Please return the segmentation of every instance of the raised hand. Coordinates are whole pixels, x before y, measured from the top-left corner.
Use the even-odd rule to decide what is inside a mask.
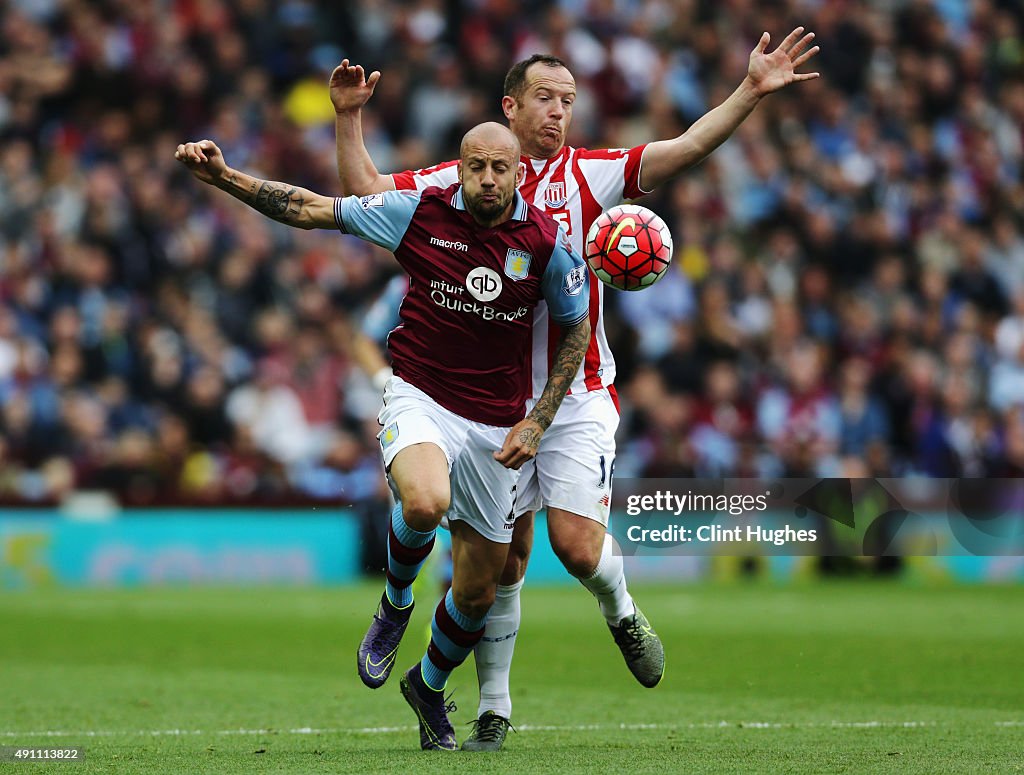
[[[223,176],[227,169],[226,163],[219,147],[212,140],[204,140],[196,142],[190,142],[178,145],[175,154],[175,158],[185,164],[197,179],[208,184],[213,184]]]
[[[335,68],[331,75],[329,83],[330,91],[330,96],[336,112],[352,111],[361,108],[370,98],[381,75],[380,71],[375,71],[366,79],[364,68],[360,65],[350,65],[349,59],[344,59],[339,66]]]
[[[761,97],[776,91],[791,83],[818,78],[820,74],[816,72],[808,73],[798,73],[794,71],[820,51],[819,47],[806,48],[815,37],[814,33],[803,34],[805,27],[796,27],[773,52],[766,53],[770,40],[770,35],[765,31],[749,57],[748,78]]]

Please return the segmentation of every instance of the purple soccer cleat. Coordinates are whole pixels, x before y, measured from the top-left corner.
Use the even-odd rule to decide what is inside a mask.
[[[386,682],[392,670],[399,646],[410,619],[414,604],[410,603],[406,608],[398,609],[389,601],[385,592],[371,624],[358,649],[357,660],[358,674],[365,685],[374,689],[378,688]]]
[[[400,682],[401,691],[404,697],[417,716],[419,726],[421,750],[442,750],[453,751],[458,749],[454,731],[447,714],[457,709],[454,702],[445,702],[442,692],[433,692],[423,684],[419,674],[418,663],[408,670],[403,676]]]

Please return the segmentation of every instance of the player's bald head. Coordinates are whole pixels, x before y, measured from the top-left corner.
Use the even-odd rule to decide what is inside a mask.
[[[518,161],[520,154],[520,148],[519,141],[509,128],[496,122],[485,122],[472,128],[464,135],[460,148],[460,156],[464,163],[471,154],[483,152],[488,155],[497,154],[507,155],[511,159]]]
[[[511,218],[516,187],[523,167],[520,163],[520,145],[515,135],[506,127],[498,123],[488,122],[474,127],[464,136],[461,147],[459,167],[459,180],[463,187],[463,197],[466,207],[478,224],[489,228]]]

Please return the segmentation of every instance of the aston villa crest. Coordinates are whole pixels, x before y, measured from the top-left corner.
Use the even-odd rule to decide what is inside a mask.
[[[379,435],[379,439],[382,449],[386,449],[398,439],[398,425],[396,421],[385,428]]]
[[[522,280],[527,278],[529,274],[529,269],[532,259],[532,254],[525,251],[511,248],[508,250],[504,269],[504,273],[509,277],[516,281]]]

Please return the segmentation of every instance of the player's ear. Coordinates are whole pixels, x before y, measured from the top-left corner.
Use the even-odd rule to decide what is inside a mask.
[[[457,162],[457,176],[459,184],[463,184],[463,165],[461,159]]]
[[[516,188],[519,188],[524,181],[526,172],[526,165],[521,162],[517,164],[516,179]]]
[[[506,94],[502,99],[502,106],[503,112],[507,120],[511,121],[515,118],[517,103],[516,99]]]

